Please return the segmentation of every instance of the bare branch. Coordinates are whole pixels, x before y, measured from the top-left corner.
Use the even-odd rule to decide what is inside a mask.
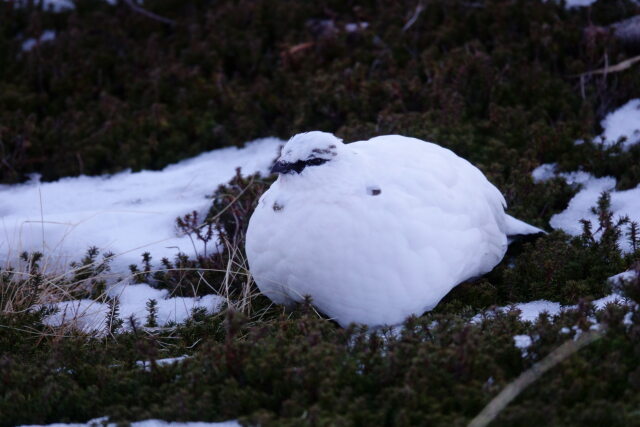
[[[593,70],[577,75],[572,76],[574,77],[580,77],[593,75],[615,73],[623,71],[629,69],[631,66],[640,61],[640,55],[633,57],[612,66],[606,66],[600,69]]]
[[[528,370],[522,373],[519,377],[509,384],[470,422],[469,427],[482,427],[486,426],[495,419],[502,410],[524,390],[530,385],[541,377],[544,373],[572,355],[582,348],[601,338],[604,334],[604,330],[595,330],[583,333],[578,339],[567,341],[553,351],[540,362],[535,364]]]
[[[405,32],[415,23],[422,12],[424,10],[424,6],[420,3],[419,3],[416,8],[412,16],[407,22],[402,29],[403,32]]]
[[[134,11],[159,22],[174,26],[176,25],[176,21],[158,15],[143,8],[139,5],[135,4],[133,0],[124,0],[125,3]]]

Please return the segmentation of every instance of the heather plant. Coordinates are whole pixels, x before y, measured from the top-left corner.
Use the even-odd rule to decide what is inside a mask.
[[[203,220],[196,210],[176,219],[176,229],[182,234],[189,236],[196,247],[196,242],[201,244],[205,249],[192,257],[179,252],[172,261],[164,257],[156,266],[148,253],[143,254],[141,268],[133,264],[129,268],[136,283],[146,282],[159,289],[166,289],[174,296],[198,296],[212,293],[224,296],[228,302],[242,311],[251,310],[264,310],[270,305],[266,299],[257,295],[258,291],[251,279],[244,251],[244,241],[249,218],[261,195],[272,181],[272,178],[263,178],[258,175],[244,177],[238,169],[233,179],[228,183],[217,188],[211,197],[211,206]]]
[[[80,289],[85,292],[77,297],[87,296],[96,298],[104,294],[106,287],[106,273],[110,271],[110,262],[114,255],[113,253],[109,252],[102,254],[102,259],[99,259],[100,251],[97,247],[90,247],[79,263],[73,262],[70,265],[73,276],[73,281],[81,285]]]
[[[83,258],[78,262],[71,262],[68,267],[63,266],[62,270],[42,252],[21,253],[15,266],[9,265],[0,269],[0,314],[13,314],[27,311],[33,306],[52,303],[66,299],[92,298],[97,299],[103,298],[107,281],[113,278],[110,273],[110,264],[113,254],[107,252],[100,258],[100,251],[94,247],[90,247]]]
[[[554,231],[531,242],[524,243],[522,247],[512,246],[501,264],[484,278],[476,282],[465,283],[456,288],[446,297],[444,301],[451,301],[452,307],[443,306],[438,309],[446,310],[458,310],[467,304],[478,307],[544,299],[559,302],[563,304],[575,304],[582,298],[601,298],[611,291],[607,278],[632,267],[640,258],[640,254],[637,250],[625,254],[620,249],[619,244],[628,234],[633,233],[634,225],[629,223],[628,218],[614,218],[610,208],[610,194],[605,192],[600,196],[597,205],[592,208],[598,219],[598,227],[595,231],[589,222],[583,219],[583,232],[580,236],[572,237],[560,231]]]
[[[172,26],[133,12],[125,2],[113,6],[97,1],[86,1],[72,11],[53,14],[35,5],[2,8],[0,93],[2,181],[24,181],[26,173],[37,171],[46,179],[81,173],[96,174],[129,168],[157,168],[207,149],[238,143],[266,135],[286,137],[301,130],[319,129],[336,132],[349,140],[392,132],[433,139],[485,168],[511,148],[539,162],[574,156],[573,139],[596,135],[599,118],[631,97],[638,97],[638,73],[628,72],[578,78],[580,74],[623,59],[634,52],[606,33],[587,33],[590,24],[603,26],[632,15],[636,7],[631,0],[601,1],[588,10],[566,10],[556,2],[486,1],[479,7],[464,1],[432,1],[422,6],[413,24],[405,28],[417,6],[408,2],[355,4],[327,0],[311,4],[261,1],[221,2],[213,6],[203,1],[155,0],[144,7],[175,22]],[[46,29],[57,30],[57,38],[23,53],[20,46],[25,37],[38,37]],[[345,23],[367,22],[357,31],[345,31]]]
[[[124,323],[124,320],[120,318],[120,310],[119,308],[120,304],[118,296],[108,299],[107,304],[108,308],[106,322],[106,331],[110,336],[114,336],[122,327]]]
[[[157,300],[153,299],[149,299],[146,304],[147,313],[145,325],[144,326],[148,328],[153,328],[158,326],[157,319]]]
[[[268,425],[391,423],[395,424],[442,423],[464,424],[469,421],[500,388],[579,331],[588,330],[593,308],[586,303],[552,321],[545,315],[533,324],[520,323],[515,312],[497,313],[473,325],[455,314],[435,314],[409,319],[399,333],[385,330],[374,333],[361,328],[342,329],[317,317],[308,306],[290,316],[278,316],[257,325],[241,314],[230,310],[224,318],[194,314],[194,319],[174,331],[191,346],[186,337],[198,339],[188,351],[194,356],[172,365],[155,364],[154,359],[185,350],[165,333],[149,335],[137,330],[119,335],[117,342],[78,337],[61,340],[41,339],[38,353],[6,353],[0,368],[7,390],[0,403],[5,423],[88,419],[108,412],[114,421],[150,418],[216,420],[240,417],[244,422]],[[629,307],[611,305],[597,317],[608,330],[599,341],[577,353],[530,388],[500,415],[500,423],[535,424],[543,419],[556,424],[573,424],[593,419],[620,425],[632,422],[637,404],[637,313],[632,314],[630,324],[622,322]],[[525,356],[512,344],[514,333],[528,333],[534,339]],[[147,371],[136,364],[136,360],[151,360]],[[630,284],[629,296],[635,295],[637,284]],[[34,382],[26,378],[43,378]]]

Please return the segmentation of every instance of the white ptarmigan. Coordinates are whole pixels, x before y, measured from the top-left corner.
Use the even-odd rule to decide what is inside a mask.
[[[451,289],[465,280],[488,272],[503,259],[508,243],[508,236],[543,232],[508,215],[504,211],[506,204],[501,192],[488,181],[481,171],[451,151],[432,143],[397,135],[379,136],[369,140],[345,144],[333,134],[315,131],[296,135],[289,140],[272,170],[279,177],[262,196],[250,220],[246,237],[246,250],[250,270],[261,292],[276,303],[288,305],[301,301],[308,295],[317,308],[343,326],[353,322],[375,326],[399,324],[411,314],[420,315],[434,308]]]

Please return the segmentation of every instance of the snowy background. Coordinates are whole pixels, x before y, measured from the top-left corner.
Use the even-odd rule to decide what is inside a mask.
[[[208,198],[219,185],[226,183],[234,176],[237,167],[245,174],[267,173],[283,142],[275,138],[267,138],[247,143],[242,149],[233,147],[212,151],[167,167],[161,171],[126,172],[99,177],[72,177],[42,184],[36,176],[23,185],[0,185],[0,197],[4,202],[0,209],[0,264],[6,268],[20,264],[19,255],[23,252],[40,252],[44,254],[42,265],[43,271],[52,274],[65,273],[71,262],[80,260],[90,246],[97,246],[102,254],[109,251],[117,255],[112,259],[109,297],[118,297],[120,302],[120,317],[126,319],[133,316],[142,321],[146,313],[145,303],[151,299],[158,300],[158,321],[161,326],[169,322],[183,322],[195,307],[203,307],[210,313],[217,311],[223,302],[222,296],[210,295],[198,298],[173,297],[165,290],[157,290],[145,284],[131,284],[129,265],[139,263],[142,252],[149,252],[154,259],[172,258],[179,252],[193,256],[204,253],[203,243],[178,234],[175,225],[175,218],[195,210],[204,218],[211,202]],[[79,329],[86,331],[104,331],[106,315],[109,309],[106,303],[86,299],[57,303],[59,311],[45,320],[54,327],[73,321]]]

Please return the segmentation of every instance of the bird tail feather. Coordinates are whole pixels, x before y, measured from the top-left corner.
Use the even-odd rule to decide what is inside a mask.
[[[544,230],[533,226],[515,218],[509,215],[506,215],[505,228],[505,234],[509,237],[513,237],[525,235],[540,234],[547,234]]]

